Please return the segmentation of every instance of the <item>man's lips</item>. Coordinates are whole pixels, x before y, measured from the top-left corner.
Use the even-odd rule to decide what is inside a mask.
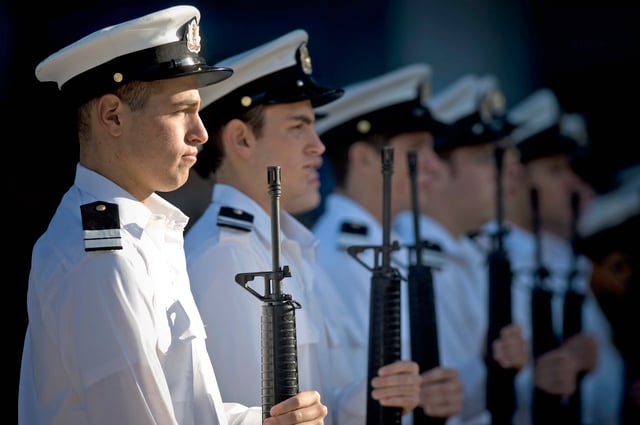
[[[308,164],[303,167],[305,170],[307,174],[307,180],[310,181],[319,181],[320,179],[318,169],[321,167],[322,163],[321,161],[317,161],[312,163]]]
[[[197,157],[198,152],[196,149],[194,152],[190,152],[183,155],[182,158],[190,162],[196,163]]]

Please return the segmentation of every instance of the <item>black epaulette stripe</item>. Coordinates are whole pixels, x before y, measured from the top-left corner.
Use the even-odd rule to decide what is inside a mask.
[[[253,229],[253,215],[241,210],[223,206],[221,207],[218,215],[217,224],[218,226],[230,228],[242,231],[249,232]]]
[[[92,203],[86,204],[81,206],[81,212],[85,247],[85,251],[99,251],[118,250],[122,249],[121,232],[120,226],[118,205],[116,204],[97,201]]]
[[[445,260],[445,256],[443,250],[438,250],[426,249],[422,251],[422,260],[424,264],[436,269],[440,269],[443,265]]]
[[[361,245],[367,243],[367,238],[368,230],[367,226],[358,223],[350,222],[342,222],[340,229],[337,242],[339,248],[345,249],[350,246]]]
[[[422,240],[420,245],[422,254],[422,260],[423,264],[427,265],[435,269],[440,269],[444,263],[444,259],[445,255],[444,251],[440,245],[434,242],[427,240]]]
[[[354,234],[366,236],[368,232],[367,226],[358,223],[350,222],[342,222],[340,232],[343,233]]]

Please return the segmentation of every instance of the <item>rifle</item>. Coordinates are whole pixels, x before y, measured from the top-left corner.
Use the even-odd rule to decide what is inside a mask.
[[[401,277],[397,269],[391,266],[391,252],[400,249],[398,241],[390,242],[391,221],[390,216],[390,180],[393,170],[393,147],[385,146],[381,149],[382,161],[383,185],[383,238],[382,245],[376,246],[351,246],[347,248],[348,253],[357,261],[372,272],[371,284],[369,330],[368,373],[367,425],[400,425],[402,412],[400,407],[384,407],[376,400],[371,397],[372,388],[371,381],[378,373],[378,368],[401,359],[401,305],[400,301]],[[372,268],[358,257],[362,252],[370,249],[374,251],[374,264]]]
[[[535,237],[535,256],[534,285],[531,296],[531,307],[533,334],[532,339],[532,348],[534,359],[549,351],[558,347],[559,343],[554,333],[552,319],[552,292],[547,288],[546,281],[551,274],[543,264],[541,253],[540,224],[539,214],[538,195],[537,189],[532,188],[530,194],[532,213],[533,232]],[[534,425],[544,425],[552,423],[562,423],[562,397],[550,394],[534,387],[532,416]]]
[[[494,359],[492,343],[499,338],[500,330],[512,322],[512,308],[511,295],[512,273],[510,261],[504,248],[503,239],[505,231],[503,227],[502,178],[504,147],[497,145],[495,149],[496,179],[496,216],[497,228],[493,240],[493,247],[488,256],[489,299],[488,322],[488,330],[486,344],[486,356],[485,361],[487,369],[486,392],[487,409],[491,413],[492,425],[511,425],[516,402],[514,382],[516,371],[512,369],[505,369]]]
[[[439,366],[440,362],[439,349],[433,280],[432,267],[423,263],[423,249],[441,251],[440,247],[432,242],[421,240],[420,234],[419,211],[417,183],[417,155],[415,151],[408,151],[408,166],[411,183],[413,227],[415,245],[409,247],[409,257],[413,252],[415,256],[415,262],[409,264],[408,273],[409,311],[411,335],[411,351],[413,360],[417,362],[421,373]],[[427,416],[423,408],[419,406],[413,410],[413,425],[444,425],[447,419],[438,417]]]
[[[234,280],[262,302],[261,332],[262,374],[262,414],[263,420],[270,417],[270,407],[295,395],[299,392],[298,379],[296,325],[295,320],[295,309],[301,308],[300,304],[292,299],[292,295],[283,293],[282,286],[282,280],[287,277],[292,277],[288,266],[280,266],[280,210],[279,201],[281,190],[281,182],[280,167],[270,166],[267,170],[269,193],[271,197],[271,230],[272,252],[272,271],[237,273]],[[264,295],[260,294],[248,285],[248,282],[261,275],[265,280]]]
[[[582,306],[584,299],[584,294],[578,291],[575,286],[575,280],[579,274],[577,265],[578,253],[576,248],[578,212],[580,200],[578,192],[573,192],[571,198],[571,210],[572,214],[571,231],[572,253],[571,266],[567,278],[567,289],[564,296],[563,313],[563,341],[581,332],[582,328]],[[567,401],[567,425],[573,424],[577,425],[581,425],[581,397],[580,384],[584,374],[580,373],[577,378],[576,391],[571,395]]]

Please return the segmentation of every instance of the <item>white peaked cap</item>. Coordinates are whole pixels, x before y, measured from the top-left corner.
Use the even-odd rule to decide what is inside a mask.
[[[200,90],[201,100],[201,110],[215,102],[217,106],[215,113],[233,117],[259,104],[289,103],[309,99],[314,107],[334,100],[342,95],[342,90],[322,87],[317,84],[312,76],[313,69],[311,59],[307,45],[309,37],[305,30],[297,29],[259,46],[221,61],[215,66],[232,68],[234,72],[232,77],[213,87],[204,87]]]
[[[562,113],[560,105],[554,92],[546,88],[538,90],[511,108],[507,115],[508,120],[515,128],[511,134],[512,140],[516,143],[525,140],[534,135],[550,128],[558,124]]]
[[[580,146],[587,146],[589,142],[586,119],[581,113],[563,113],[560,118],[559,124],[560,128],[560,132],[563,136],[568,137],[575,141]]]
[[[585,211],[578,222],[578,234],[582,237],[588,237],[615,226],[623,222],[632,216],[640,214],[640,164],[625,171],[625,179],[618,188],[610,192],[599,195],[589,203]]]
[[[434,119],[449,126],[451,130],[435,140],[434,148],[437,152],[446,151],[466,146],[498,142],[506,136],[508,128],[505,121],[505,112],[506,102],[498,80],[494,75],[489,74],[481,76],[474,74],[465,74],[445,89],[435,95],[429,100],[428,105]]]
[[[346,86],[344,95],[339,99],[315,110],[320,118],[316,122],[316,131],[321,134],[351,120],[389,107],[418,99],[426,106],[426,99],[430,96],[432,71],[429,65],[422,63],[415,63],[397,69],[382,75]]]
[[[85,37],[49,56],[36,67],[35,73],[38,80],[56,82],[62,92],[79,101],[88,100],[91,96],[103,94],[118,86],[134,80],[149,81],[197,74],[199,86],[211,84],[226,78],[232,74],[232,70],[212,67],[199,55],[202,41],[199,30],[200,12],[196,7],[183,5],[169,8],[99,30]]]
[[[202,88],[201,95],[203,108],[237,88],[257,79],[282,69],[296,65],[296,51],[303,44],[308,43],[308,34],[305,30],[297,29],[267,43],[221,61],[215,65],[233,68],[235,72],[232,77],[214,87]]]
[[[466,74],[442,91],[434,95],[428,102],[429,108],[436,119],[447,124],[452,124],[461,119],[472,115],[477,112],[483,119],[486,115],[487,122],[491,120],[493,116],[503,114],[505,109],[505,100],[497,78],[492,75],[479,76],[474,74]]]
[[[473,74],[465,74],[443,90],[435,94],[428,101],[428,106],[435,119],[447,124],[452,124],[461,118],[472,114],[477,111],[478,103],[478,92],[480,88],[480,76]]]

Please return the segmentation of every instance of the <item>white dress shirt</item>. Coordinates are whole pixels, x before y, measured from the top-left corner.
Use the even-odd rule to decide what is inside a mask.
[[[623,364],[621,356],[612,341],[610,326],[589,286],[590,265],[586,257],[580,256],[577,261],[578,276],[574,283],[574,288],[585,296],[582,306],[582,329],[595,337],[598,345],[598,360],[596,368],[581,380],[582,420],[584,424],[619,424],[620,413],[623,394]],[[532,329],[530,292],[533,286],[533,273],[537,265],[535,260],[536,244],[534,234],[517,226],[510,225],[505,241],[505,247],[510,257],[514,276],[514,289],[518,295],[518,306],[514,311],[514,319],[523,324],[526,340],[531,341]],[[571,267],[573,254],[570,243],[551,234],[543,231],[540,238],[541,263],[550,273],[547,283],[552,293],[552,321],[554,330],[560,342],[562,332],[562,322],[563,296],[567,288],[567,277]],[[527,425],[531,423],[532,371],[529,366],[526,376],[517,381],[519,414],[516,418],[516,425]]]
[[[490,423],[490,416],[486,408],[486,369],[484,361],[485,341],[488,323],[488,294],[486,260],[485,254],[467,237],[454,238],[440,223],[425,215],[419,217],[421,237],[439,245],[443,251],[442,265],[433,272],[434,292],[441,365],[459,370],[463,386],[463,410],[461,414],[448,419],[447,425],[477,425]],[[394,228],[408,244],[413,240],[413,218],[410,211],[399,213],[394,222]]]
[[[223,405],[205,345],[205,331],[190,290],[183,248],[183,230],[188,219],[182,212],[154,193],[144,204],[104,177],[78,164],[74,184],[64,196],[48,228],[34,246],[28,293],[29,322],[23,354],[19,393],[19,424],[24,425],[63,424],[67,425],[134,424],[193,425],[261,423],[259,411],[236,404]],[[84,232],[80,206],[96,201],[118,205],[119,226],[113,226],[114,244],[123,248],[101,251],[84,251],[92,242]]]
[[[331,285],[321,288],[325,295],[320,298],[325,302],[325,313],[335,319],[338,324],[332,328],[340,329],[340,333],[333,336],[331,356],[331,364],[342,385],[335,393],[337,398],[343,400],[345,407],[337,416],[337,423],[341,425],[365,425],[368,375],[368,356],[371,280],[372,272],[357,261],[345,250],[348,245],[381,245],[383,241],[382,226],[363,208],[345,196],[333,193],[326,198],[325,210],[311,229],[320,241],[318,252],[318,261],[330,274]],[[401,282],[401,358],[407,360],[411,358],[410,347],[406,281]],[[348,240],[340,230],[344,222],[357,224],[367,229],[367,234],[359,236],[351,235]],[[373,251],[363,252],[360,258],[368,265],[373,267]],[[402,417],[403,424],[411,424],[412,414],[407,414]],[[402,252],[396,251],[393,256],[395,261],[404,259]],[[344,304],[333,304],[334,299],[340,299]],[[392,232],[390,241],[399,240]]]
[[[261,370],[262,364],[261,341],[262,337],[261,322],[263,302],[234,280],[237,273],[272,272],[271,215],[245,194],[228,185],[215,184],[212,193],[212,201],[203,214],[188,232],[185,238],[187,265],[196,302],[200,310],[207,332],[207,348],[217,373],[223,398],[240,402],[247,405],[261,405]],[[299,390],[318,390],[324,403],[331,412],[337,409],[331,401],[330,365],[326,353],[329,345],[324,312],[318,310],[316,286],[325,284],[328,279],[315,263],[317,241],[308,229],[285,211],[280,212],[280,267],[289,266],[292,276],[281,280],[282,292],[290,295],[302,307],[295,310]],[[224,217],[220,217],[221,207],[229,207],[252,218],[241,223],[242,229],[226,226]],[[246,284],[260,295],[265,296],[265,281],[261,276]],[[330,416],[324,420],[328,424],[331,420]]]

